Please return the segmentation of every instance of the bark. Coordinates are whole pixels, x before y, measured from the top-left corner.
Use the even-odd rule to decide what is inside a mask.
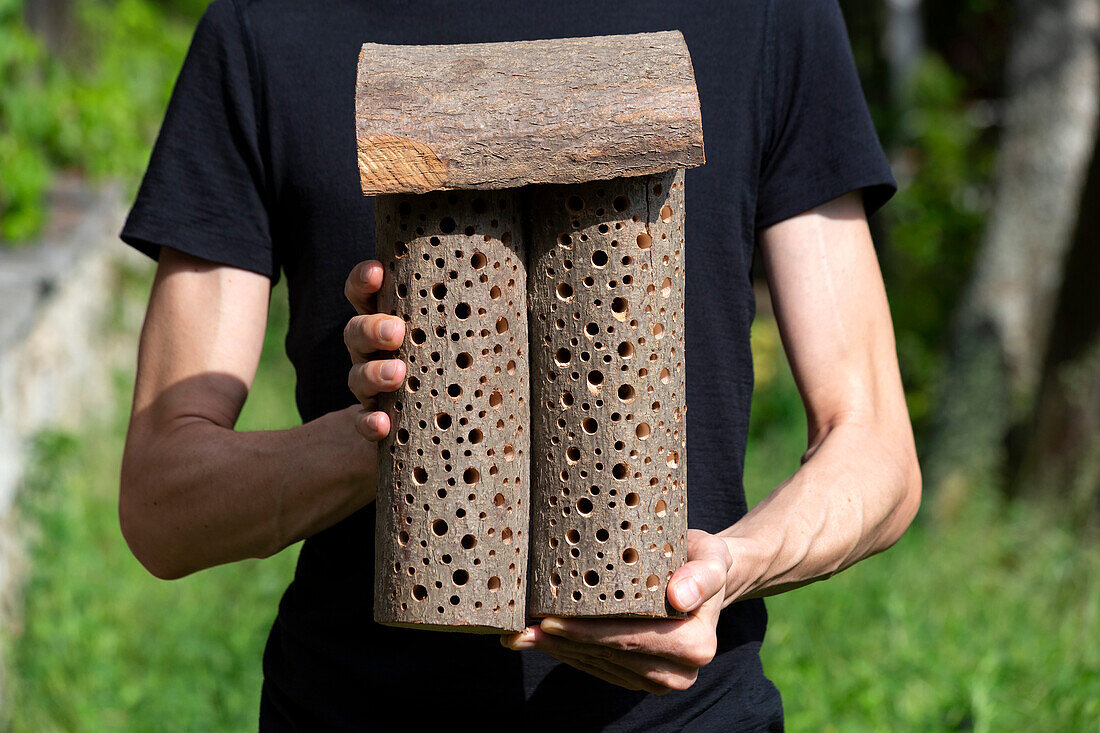
[[[1085,174],[1096,133],[1098,72],[1096,39],[1100,0],[1020,0],[1008,65],[1009,100],[996,181],[996,200],[953,331],[953,342],[924,461],[927,486],[934,488],[1004,482],[1012,439],[1033,409],[1057,295],[1060,287]]]
[[[402,316],[408,325],[401,353],[409,369],[400,391],[382,396],[379,403],[391,416],[392,431],[381,444],[376,510],[375,619],[382,624],[480,632],[518,631],[524,629],[529,511],[529,390],[525,261],[516,192],[463,192],[384,196],[376,198],[377,248],[387,272],[379,298],[380,311]]]
[[[1080,216],[1072,250],[1066,264],[1066,275],[1057,310],[1031,439],[1015,482],[1016,492],[1026,495],[1045,495],[1058,498],[1070,515],[1092,521],[1100,520],[1100,288],[1096,287],[1100,280],[1100,156],[1095,148],[1088,180],[1081,202]]]
[[[685,560],[686,506],[686,424],[684,342],[684,181],[682,170],[659,175],[579,185],[535,187],[531,190],[529,293],[531,342],[533,474],[529,613],[533,616],[674,616],[666,601],[667,580]]]
[[[688,50],[680,31],[628,35],[480,44],[411,46],[365,44],[360,55],[356,94],[356,129],[362,189],[365,194],[426,191],[441,189],[499,189],[534,183],[570,183],[655,173],[702,164],[703,148],[700,107]]]

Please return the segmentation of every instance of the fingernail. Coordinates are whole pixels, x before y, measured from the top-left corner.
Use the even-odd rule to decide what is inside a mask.
[[[698,584],[694,578],[687,578],[676,583],[673,589],[679,604],[682,608],[691,608],[698,602],[701,596]]]
[[[372,266],[364,266],[360,268],[360,278],[364,283],[369,282],[373,268]]]
[[[379,414],[375,413],[368,416],[367,420],[367,424],[370,429],[376,431],[376,432],[380,430],[382,420]]]
[[[379,335],[382,341],[389,341],[396,335],[396,323],[391,319],[386,319],[381,324],[379,328]]]
[[[545,618],[540,624],[541,629],[547,633],[556,634],[562,633],[565,629],[563,625],[559,620],[552,618]]]
[[[380,368],[380,375],[383,379],[388,381],[394,379],[397,373],[398,367],[398,362],[395,360],[389,360],[384,362]]]

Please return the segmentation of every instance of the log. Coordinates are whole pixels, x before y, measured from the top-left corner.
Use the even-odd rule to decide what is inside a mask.
[[[518,631],[524,628],[529,511],[529,382],[525,256],[515,192],[462,192],[383,196],[376,199],[377,253],[387,272],[379,296],[379,309],[406,320],[406,336],[399,354],[408,365],[405,383],[397,392],[380,396],[380,407],[390,415],[392,430],[381,443],[376,514],[375,620],[389,625],[482,632]]]
[[[678,170],[659,175],[531,189],[528,284],[530,310],[532,434],[531,560],[529,570],[529,615],[665,617],[677,615],[666,601],[667,581],[685,561],[685,536],[687,531],[684,324],[684,171]]]
[[[496,43],[414,46],[363,44],[359,59],[356,93],[356,132],[361,186],[365,195],[455,189],[502,189],[534,183],[573,183],[657,173],[704,163],[700,106],[687,46],[679,30],[654,33]]]

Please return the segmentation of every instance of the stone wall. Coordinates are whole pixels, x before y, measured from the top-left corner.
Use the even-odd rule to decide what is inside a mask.
[[[46,428],[75,428],[92,413],[113,410],[112,371],[124,359],[133,360],[133,333],[128,336],[131,348],[120,348],[116,339],[108,338],[108,325],[117,289],[119,266],[126,259],[147,267],[143,257],[121,244],[117,236],[123,222],[124,204],[117,187],[91,188],[77,180],[61,180],[50,200],[50,225],[39,241],[14,248],[0,246],[0,628],[16,620],[23,560],[13,508],[30,453],[32,438]]]

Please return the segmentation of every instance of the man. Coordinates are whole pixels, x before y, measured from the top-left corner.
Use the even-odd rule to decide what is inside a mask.
[[[199,24],[123,240],[160,259],[141,342],[133,412],[121,479],[120,514],[123,531],[136,557],[157,577],[174,578],[221,563],[268,556],[304,538],[296,574],[282,601],[265,650],[260,726],[269,730],[466,727],[580,730],[781,730],[780,694],[762,673],[758,653],[766,625],[762,597],[826,577],[896,542],[917,511],[921,483],[898,370],[888,306],[865,218],[895,190],[855,75],[842,19],[833,0],[550,3],[215,0]],[[462,43],[636,32],[682,29],[697,71],[708,163],[687,173],[687,374],[689,414],[689,561],[669,583],[670,602],[690,615],[679,621],[549,620],[503,639],[380,627],[371,620],[376,443],[391,427],[371,401],[403,383],[405,363],[372,355],[400,347],[404,333],[402,321],[371,312],[383,272],[373,257],[373,203],[359,193],[352,117],[356,60],[360,43]],[[755,245],[761,249],[785,346],[806,408],[810,443],[800,470],[747,513],[742,477],[752,378],[749,331],[754,312],[750,268]],[[232,430],[257,368],[271,283],[286,273],[292,311],[286,349],[296,369],[302,426],[286,431],[239,433]]]

